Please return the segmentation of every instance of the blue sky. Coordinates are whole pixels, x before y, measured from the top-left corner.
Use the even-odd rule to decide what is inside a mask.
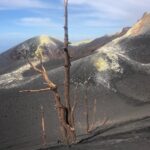
[[[43,34],[49,35],[58,38],[62,40],[63,38],[63,4],[63,0],[0,0],[0,53],[17,44],[31,37]],[[69,27],[70,41],[75,41],[87,39],[92,39],[107,34],[112,34],[119,31],[124,27],[128,26],[132,26],[146,11],[150,11],[150,0],[120,0],[116,1],[110,0],[69,0]]]

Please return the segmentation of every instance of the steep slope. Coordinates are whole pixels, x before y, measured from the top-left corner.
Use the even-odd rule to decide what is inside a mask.
[[[145,34],[150,34],[150,29],[149,25],[150,21],[150,13],[146,12],[145,12],[142,18],[139,20],[138,21],[127,33],[128,36],[136,36],[141,35],[147,33]]]
[[[76,57],[80,57],[78,58],[85,56],[87,56],[91,54],[96,50],[101,47],[115,39],[122,36],[127,33],[130,28],[131,27],[126,27],[122,29],[122,31],[112,35],[106,35],[99,38],[97,38],[91,41],[87,42],[80,43],[77,45],[76,46],[74,45],[71,47],[70,48],[71,51],[73,56]]]
[[[62,51],[63,43],[60,41],[51,37],[45,36],[47,35],[43,35],[41,36],[35,37],[28,40],[12,48],[5,52],[0,55],[0,74],[2,74],[15,70],[20,67],[21,67],[26,64],[26,61],[23,56],[24,56],[24,49],[26,49],[31,57],[33,58],[35,54],[36,55],[43,49],[40,49],[44,47],[45,50],[42,52],[46,58],[44,59],[51,59],[55,60],[56,59],[58,60],[62,55]]]
[[[131,58],[142,63],[150,63],[150,48],[149,44],[150,38],[150,13],[145,13],[141,19],[127,32],[126,37],[126,38],[121,40],[119,44],[126,49],[126,52],[129,56]]]
[[[127,96],[131,98],[136,101],[136,100],[140,102],[149,102],[149,98],[150,98],[149,94],[143,94],[145,90],[146,92],[150,91],[149,86],[147,83],[149,82],[150,66],[150,44],[149,42],[150,38],[149,34],[150,28],[150,14],[146,13],[126,34],[119,38],[118,38],[107,44],[98,50],[98,57],[97,55],[98,60],[95,61],[95,66],[98,68],[100,77],[97,77],[99,82],[109,88],[112,89],[122,95]],[[135,30],[138,31],[135,36]]]

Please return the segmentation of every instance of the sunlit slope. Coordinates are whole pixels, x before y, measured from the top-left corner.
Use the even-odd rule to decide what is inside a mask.
[[[60,59],[58,58],[62,57],[62,53],[63,43],[60,41],[51,37],[49,37],[45,35],[40,35],[42,36],[35,37],[28,40],[12,48],[5,52],[0,55],[0,74],[3,74],[20,68],[21,66],[26,64],[26,59],[24,58],[25,54],[25,50],[27,51],[29,56],[32,58],[34,58],[34,56],[39,55],[39,52],[42,52],[44,56],[45,60],[56,59]]]
[[[130,28],[128,27],[123,28],[120,32],[119,32],[112,35],[106,35],[92,40],[82,41],[77,44],[72,44],[70,48],[70,51],[74,57],[80,57],[78,58],[85,56],[90,55],[96,51],[96,50],[110,42],[115,39],[122,36],[127,33],[127,32]]]
[[[145,12],[147,13],[144,13],[143,17],[139,20],[137,22],[127,33],[128,36],[138,36],[139,34],[143,34],[147,33],[145,34],[150,34],[150,25],[149,27],[150,21],[150,13],[149,12]]]

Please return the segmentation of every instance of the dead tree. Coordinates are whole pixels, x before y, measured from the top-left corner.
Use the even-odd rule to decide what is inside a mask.
[[[64,16],[65,20],[63,21],[65,21],[64,26],[64,72],[65,70],[64,75],[64,91],[65,105],[67,109],[68,113],[68,117],[67,119],[69,120],[67,120],[71,127],[74,127],[74,117],[72,112],[73,112],[75,107],[73,106],[72,108],[70,101],[70,65],[71,67],[70,55],[68,49],[69,42],[68,31],[68,0],[64,0],[64,5],[65,9]],[[76,136],[74,131],[74,133],[73,132],[75,138]]]
[[[88,101],[87,92],[87,88],[85,88],[85,94],[84,99],[85,105],[84,103],[85,108],[85,112],[86,126],[86,133],[89,133],[90,129],[89,116],[89,110]]]
[[[64,77],[65,75],[64,84],[64,93],[65,101],[65,105],[68,111],[69,114],[71,110],[70,97],[70,65],[71,65],[69,52],[68,51],[68,0],[64,0],[65,13],[64,14],[65,19],[64,32],[64,66],[65,70],[64,74],[65,72]],[[68,122],[72,123],[71,122],[71,118],[68,118]]]
[[[97,103],[97,99],[94,100],[93,111],[93,126],[96,122],[96,112],[97,108],[96,110]]]
[[[67,144],[69,144],[75,141],[75,137],[74,135],[75,131],[74,127],[71,126],[68,121],[68,109],[63,105],[61,101],[60,94],[59,94],[57,85],[52,82],[49,78],[48,74],[44,66],[43,65],[42,61],[42,57],[41,55],[40,62],[40,68],[39,68],[33,64],[31,60],[28,58],[27,57],[28,62],[32,68],[33,69],[41,75],[43,79],[44,83],[48,84],[47,85],[47,87],[43,89],[35,90],[23,90],[19,92],[37,92],[52,91],[53,94],[55,99],[55,104],[57,112],[60,125],[62,135],[63,139],[63,141]]]
[[[72,107],[70,101],[70,65],[71,67],[70,57],[68,49],[68,8],[68,0],[64,0],[64,5],[65,11],[64,16],[65,20],[64,31],[64,68],[65,72],[64,76],[64,89],[65,105],[62,103],[58,89],[57,85],[50,80],[47,72],[43,64],[42,58],[43,58],[42,52],[40,52],[39,56],[40,63],[40,67],[35,66],[29,58],[27,56],[27,60],[30,65],[32,68],[34,70],[42,76],[43,80],[47,85],[47,87],[43,89],[35,90],[24,90],[20,92],[42,92],[50,90],[53,94],[55,99],[55,103],[59,121],[60,122],[60,126],[63,139],[63,141],[67,144],[69,144],[75,141],[76,137],[75,130],[74,116],[74,112],[76,105],[75,103]]]
[[[44,109],[42,105],[40,106],[41,116],[41,125],[42,131],[41,135],[42,139],[42,145],[45,146],[46,144],[46,135],[45,124],[45,120]]]

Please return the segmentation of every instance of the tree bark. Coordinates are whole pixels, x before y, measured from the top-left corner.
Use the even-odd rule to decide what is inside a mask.
[[[68,0],[64,0],[65,12],[64,16],[65,16],[64,34],[64,62],[65,60],[64,64],[65,70],[64,77],[65,75],[64,84],[64,93],[65,101],[65,105],[68,110],[69,115],[71,111],[70,96],[70,64],[71,66],[70,60],[70,56],[68,50]],[[70,119],[67,121],[70,122]]]
[[[68,49],[69,38],[68,35],[68,0],[64,0],[64,9],[65,7],[64,16],[64,69],[65,67],[64,72],[64,94],[65,102],[65,106],[67,110],[68,115],[66,119],[67,119],[67,123],[73,128],[75,129],[73,119],[74,121],[74,113],[72,113],[72,109],[70,101],[70,65],[71,67],[70,55]],[[71,135],[73,140],[74,138],[75,140],[76,134],[75,136],[75,131],[72,131]]]
[[[44,111],[43,106],[40,107],[41,111],[41,120],[42,134],[42,145],[45,146],[46,144],[46,136],[45,123]]]
[[[61,105],[60,97],[59,92],[58,94],[57,87],[54,91],[53,89],[54,94],[56,107],[59,119],[60,125],[61,125],[61,129],[63,136],[63,137],[67,138],[64,140],[66,140],[65,142],[66,144],[70,144],[74,142],[75,140],[75,135],[74,137],[75,131],[76,130],[72,127],[70,125],[67,121],[68,117],[68,112],[66,111],[68,111],[64,105],[62,103]]]
[[[57,89],[57,85],[52,82],[49,78],[48,74],[42,63],[41,64],[41,68],[36,68],[38,67],[34,66],[32,62],[28,59],[28,62],[33,69],[40,74],[41,74],[42,77],[44,82],[46,82],[46,83],[48,87],[44,89],[34,90],[24,90],[19,92],[40,92],[49,90],[52,91],[55,99],[55,103],[58,116],[59,123],[60,123],[61,132],[63,139],[64,143],[68,145],[68,144],[72,144],[75,140],[75,130],[74,126],[71,125],[68,121],[69,115],[71,116],[71,113],[69,114],[68,109],[62,104],[61,99],[59,93]]]
[[[87,87],[85,90],[85,99],[84,97],[85,105],[85,112],[86,126],[86,132],[89,133],[89,126],[90,128],[89,121],[89,108],[88,104],[87,91]]]

